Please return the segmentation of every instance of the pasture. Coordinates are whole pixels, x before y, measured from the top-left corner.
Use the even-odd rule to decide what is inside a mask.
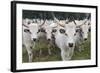
[[[43,39],[38,42],[36,44],[35,48],[31,48],[33,49],[33,62],[41,62],[56,61],[61,61],[60,49],[56,47],[50,48],[51,52],[51,55],[48,54],[48,49],[47,45],[48,47],[48,42]],[[89,32],[89,34],[88,41],[87,39],[84,43],[83,42],[80,46],[84,49],[80,52],[77,47],[76,49],[75,47],[74,54],[71,60],[84,60],[91,59],[91,35]],[[27,63],[28,61],[28,55],[26,49],[25,50],[23,46],[22,53],[22,61],[23,63]]]

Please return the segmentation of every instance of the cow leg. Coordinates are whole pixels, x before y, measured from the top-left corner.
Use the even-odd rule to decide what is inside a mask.
[[[71,59],[74,53],[74,48],[69,48],[69,56]]]
[[[43,56],[42,55],[42,49],[40,49],[39,52],[39,57]]]
[[[53,54],[51,53],[51,49],[49,47],[48,51],[49,55]]]
[[[67,53],[65,51],[61,51],[61,56],[63,61],[67,61],[71,59],[72,58],[69,58]]]
[[[81,42],[77,44],[76,44],[75,48],[78,52],[82,52],[84,49],[83,45],[82,47],[82,42]]]
[[[48,54],[51,55],[52,54],[51,51],[51,45],[49,45],[48,48]]]
[[[51,51],[52,46],[51,42],[49,42],[48,47],[48,54],[51,55],[52,54]]]
[[[80,52],[84,51],[84,49],[80,44],[78,51]]]
[[[71,60],[72,57],[74,52],[74,48],[68,48],[61,51],[61,56],[63,61]]]
[[[66,61],[72,59],[70,58],[69,57],[67,52],[63,50],[62,52],[61,50],[61,56],[63,61]]]
[[[29,57],[28,61],[31,62],[32,62],[33,56],[32,47],[28,46],[27,45],[26,49],[28,53],[28,59]]]

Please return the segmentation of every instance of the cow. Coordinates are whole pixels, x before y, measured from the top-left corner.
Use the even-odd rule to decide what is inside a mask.
[[[61,52],[61,57],[63,61],[66,61],[71,60],[71,59],[73,55],[75,46],[76,38],[76,32],[77,34],[76,28],[77,28],[75,23],[74,22],[74,21],[69,22],[69,20],[66,21],[66,19],[64,23],[64,20],[62,23],[60,22],[59,21],[54,15],[55,14],[52,14],[54,18],[54,21],[55,19],[57,26],[58,24],[57,29],[57,30],[55,34],[54,33],[55,38],[55,42],[58,48],[60,48]]]
[[[87,40],[88,36],[88,32],[89,32],[91,27],[91,23],[90,19],[86,19],[82,20],[79,20],[81,21],[75,20],[76,24],[81,32],[81,34],[83,38],[83,40]]]
[[[83,20],[79,20],[81,21],[75,20],[77,27],[78,25],[77,30],[78,32],[76,38],[76,47],[80,49],[77,49],[81,52],[83,50],[84,50],[81,46],[81,44],[85,42],[88,38],[88,35],[90,31],[91,26],[90,28],[91,25],[89,24],[91,24],[90,21],[91,20],[85,19]]]
[[[25,21],[24,19],[22,23],[23,31],[22,29],[23,37],[23,42],[22,42],[26,49],[28,54],[28,59],[29,57],[28,61],[31,62],[32,62],[33,55],[32,48],[36,47],[35,46],[35,42],[37,41],[38,37],[39,30],[38,32],[38,30],[41,25],[45,23],[44,22],[40,25],[39,25],[36,23],[28,22],[26,18]]]
[[[57,25],[54,25],[55,23],[54,24],[52,20],[47,20],[47,18],[44,24],[45,25],[41,25],[43,26],[39,28],[40,30],[40,31],[39,35],[40,39],[44,39],[45,36],[45,39],[48,43],[48,54],[51,55],[51,48],[54,48],[53,40],[52,35],[53,37],[52,31],[55,27],[56,28]],[[42,53],[42,49],[40,49],[40,56]]]

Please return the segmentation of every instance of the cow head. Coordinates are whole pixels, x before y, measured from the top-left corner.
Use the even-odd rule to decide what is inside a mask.
[[[80,28],[81,32],[80,33],[82,34],[83,40],[87,40],[88,36],[88,32],[90,31],[90,21],[86,19],[82,21],[84,22],[79,26],[78,27]]]
[[[52,40],[52,35],[54,34],[54,30],[53,32],[54,28],[58,27],[57,26],[56,23],[54,23],[50,21],[49,23],[48,19],[46,22],[48,23],[45,23],[45,27],[43,28],[45,28],[46,36],[47,40],[50,41]]]
[[[66,40],[66,45],[69,47],[74,47],[75,45],[75,43],[76,39],[75,41],[77,32],[76,29],[76,24],[75,26],[74,22],[69,22],[69,23],[65,25],[65,34],[67,41]]]
[[[29,33],[30,33],[31,37],[32,42],[33,41],[36,41],[38,37],[39,29],[44,23],[44,22],[41,24],[30,22],[26,22],[28,23],[23,23],[23,27],[24,26],[28,29],[24,29],[24,32]]]
[[[65,40],[66,44],[67,47],[71,47],[71,48],[75,46],[76,38],[75,40],[76,36],[76,32],[77,34],[76,28],[76,24],[74,20],[71,22],[70,23],[68,19],[64,21],[64,19],[61,24],[58,19],[54,17],[54,19],[59,26],[60,24],[60,28],[58,28],[58,29],[60,33],[61,34],[65,35],[66,39],[65,37],[66,42]],[[61,28],[62,27],[64,28]]]

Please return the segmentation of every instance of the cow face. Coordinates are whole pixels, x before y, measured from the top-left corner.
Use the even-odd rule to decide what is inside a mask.
[[[31,34],[31,39],[32,41],[36,41],[38,37],[38,25],[36,23],[32,23],[29,25],[29,29]]]
[[[45,28],[46,33],[46,37],[49,42],[52,38],[52,32],[51,34],[52,30],[52,26],[51,28],[49,25]]]
[[[65,25],[65,32],[64,30],[66,38],[67,39],[66,44],[68,47],[74,47],[75,45],[75,40],[77,31],[76,30],[76,25],[72,22],[71,22]]]
[[[90,30],[90,24],[88,20],[85,24],[80,27],[82,34],[83,39],[86,40],[87,40],[88,36],[89,28]]]

